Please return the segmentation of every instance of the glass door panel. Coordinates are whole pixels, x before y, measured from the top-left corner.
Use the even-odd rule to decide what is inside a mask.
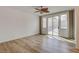
[[[53,28],[52,29],[53,35],[58,35],[59,33],[59,28],[58,30],[59,26],[59,17],[58,16],[54,16],[53,19],[52,24],[53,22],[53,27],[52,25]]]
[[[48,34],[52,35],[52,17],[51,17],[49,18],[48,19]]]

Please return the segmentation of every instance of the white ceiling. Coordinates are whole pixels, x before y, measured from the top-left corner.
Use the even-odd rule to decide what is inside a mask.
[[[67,6],[50,6],[48,7],[50,12],[49,14],[59,12],[67,10],[71,10],[75,8],[76,7],[70,6],[71,7]]]
[[[11,6],[8,8],[11,8],[25,12],[31,13],[37,15],[46,15],[46,14],[34,13],[35,11],[34,7],[35,8],[40,6]],[[54,13],[62,11],[74,9],[76,7],[72,6],[47,6],[50,12],[48,14]]]

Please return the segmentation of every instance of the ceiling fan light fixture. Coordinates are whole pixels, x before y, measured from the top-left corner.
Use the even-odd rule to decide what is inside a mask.
[[[48,8],[48,7],[39,6],[41,7],[39,8],[35,8],[36,12],[35,10],[35,13],[40,12],[40,14],[47,13],[49,13]]]

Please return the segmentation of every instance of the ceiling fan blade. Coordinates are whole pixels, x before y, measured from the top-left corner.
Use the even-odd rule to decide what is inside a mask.
[[[40,8],[35,8],[36,12],[34,13],[39,12],[41,13],[39,14],[45,13],[49,13],[48,8],[46,7],[40,6]]]
[[[41,11],[40,10],[40,14],[43,14],[45,12]]]
[[[40,10],[41,9],[35,8],[36,10]]]
[[[44,11],[47,13],[49,13],[49,11]]]
[[[47,10],[49,9],[47,8],[41,8]]]
[[[34,13],[41,12],[39,11],[35,11]]]

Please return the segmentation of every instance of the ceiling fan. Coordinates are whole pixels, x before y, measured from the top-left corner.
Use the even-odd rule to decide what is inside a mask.
[[[40,12],[40,14],[45,13],[49,13],[48,8],[46,7],[40,6],[40,8],[35,8],[36,11],[35,10],[35,14],[37,12]]]

